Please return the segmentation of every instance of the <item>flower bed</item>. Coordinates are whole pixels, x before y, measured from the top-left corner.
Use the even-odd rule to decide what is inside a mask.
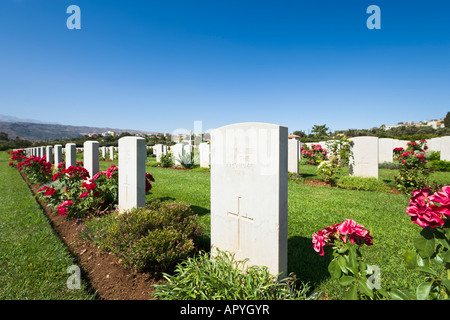
[[[129,292],[121,294],[114,289],[113,298],[130,295],[136,298],[149,298],[149,293],[153,291],[152,284],[158,283],[161,271],[173,266],[179,259],[186,258],[195,248],[192,237],[201,231],[196,223],[196,217],[188,205],[173,203],[155,203],[145,207],[148,219],[147,223],[154,226],[152,233],[148,233],[149,228],[142,234],[135,234],[136,230],[142,221],[142,215],[136,214],[133,224],[129,218],[133,213],[127,212],[120,215],[116,215],[117,221],[122,221],[131,228],[128,231],[129,241],[123,246],[110,246],[93,241],[86,241],[77,229],[80,223],[87,223],[93,216],[98,221],[114,215],[117,204],[118,180],[118,167],[113,165],[105,171],[100,172],[90,179],[87,171],[79,164],[66,168],[62,162],[56,169],[41,159],[36,161],[35,157],[27,157],[20,151],[13,153],[14,158],[10,166],[20,168],[30,162],[37,164],[33,170],[40,171],[45,167],[45,175],[37,179],[30,180],[27,172],[21,170],[21,174],[29,184],[43,208],[57,229],[61,228],[62,239],[75,250],[81,260],[92,268],[97,269],[96,265],[91,265],[89,261],[85,261],[81,258],[89,255],[89,260],[97,261],[96,258],[111,260],[111,266],[103,266],[107,269],[114,268],[113,272],[107,273],[109,279],[112,273],[119,274],[115,286],[122,282],[131,286],[127,289],[120,284],[123,291]],[[105,239],[115,239],[117,243],[123,236],[122,232],[117,233],[117,225],[108,225],[103,234]],[[151,174],[146,173],[146,192],[150,192],[154,179]],[[180,218],[171,224],[164,223],[158,225],[157,221],[165,215],[171,219]],[[144,288],[141,295],[130,292],[136,285],[133,279],[140,279],[138,286]],[[100,280],[95,280],[97,286],[104,288],[110,281]],[[150,247],[159,253],[155,255],[143,254]],[[141,253],[140,256],[127,253]],[[75,240],[67,242],[68,237]],[[124,277],[132,277],[125,281]],[[181,219],[187,223],[182,224]],[[121,269],[120,273],[117,268]]]

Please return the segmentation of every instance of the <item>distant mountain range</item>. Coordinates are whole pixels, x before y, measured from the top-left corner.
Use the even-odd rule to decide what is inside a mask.
[[[43,122],[38,120],[26,119],[22,119],[10,116],[0,114],[0,132],[6,132],[11,140],[17,137],[32,141],[51,141],[59,139],[75,138],[90,134],[101,134],[109,131],[113,131],[117,134],[124,132],[128,132],[132,134],[157,134],[157,132],[152,132],[130,129],[123,129],[100,127],[76,126],[65,125],[54,123]]]
[[[11,116],[7,115],[0,114],[0,122],[23,122],[30,123],[49,124],[58,124],[60,123],[55,123],[42,121],[38,120],[30,119],[24,119]]]

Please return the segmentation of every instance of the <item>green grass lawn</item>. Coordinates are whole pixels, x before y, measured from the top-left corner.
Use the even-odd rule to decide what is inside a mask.
[[[382,286],[416,287],[423,277],[417,273],[407,270],[403,261],[404,251],[413,249],[413,240],[418,234],[421,228],[411,222],[409,216],[405,213],[409,197],[405,195],[377,192],[348,190],[337,188],[312,186],[290,182],[288,190],[288,272],[294,272],[299,279],[310,284],[314,290],[322,292],[331,299],[342,298],[342,289],[335,280],[331,280],[327,268],[331,258],[330,250],[322,257],[312,249],[312,233],[333,224],[342,222],[346,219],[352,219],[369,230],[374,238],[374,246],[365,247],[362,251],[368,264],[377,265],[381,270]],[[187,171],[153,167],[154,159],[150,158],[146,170],[154,176],[155,180],[151,193],[146,196],[147,203],[157,199],[171,201],[186,201],[200,217],[201,222],[206,229],[202,240],[204,245],[210,242],[210,176],[208,170],[198,169]],[[10,200],[14,208],[2,208],[2,212],[6,210],[13,220],[7,223],[18,225],[17,229],[28,228],[29,223],[22,223],[15,217],[33,209],[26,209],[37,205],[32,201],[25,201],[23,195],[14,201]],[[29,191],[14,169],[7,168],[8,176],[2,177],[2,181],[18,181],[6,185],[2,188],[7,189],[12,185],[23,188],[28,192],[27,197],[31,197]],[[393,187],[396,170],[380,169],[380,179]],[[315,167],[305,165],[300,167],[301,174],[308,179],[320,179],[315,172]],[[440,183],[450,183],[450,173],[433,173],[432,179]],[[9,257],[10,261],[18,256],[20,260],[28,260],[29,253],[25,251]],[[4,242],[14,242],[14,238],[27,232],[23,231],[16,235],[7,233]],[[117,159],[113,162],[100,161],[100,170],[105,170],[113,163],[117,165]],[[1,221],[0,229],[3,236],[5,227],[5,222]],[[61,246],[54,250],[64,253],[65,249]],[[32,213],[35,220],[42,220],[43,218]],[[5,171],[5,163],[2,163],[2,176]],[[39,249],[41,244],[34,244],[35,250]],[[344,169],[340,176],[349,175]],[[8,196],[16,198],[16,191]],[[60,271],[65,272],[66,264]],[[4,273],[5,266],[0,265]],[[62,265],[56,260],[55,265]],[[10,279],[16,281],[20,279]]]
[[[67,248],[54,232],[42,210],[35,200],[30,190],[20,175],[17,169],[8,167],[9,155],[5,152],[0,152],[0,300],[55,300],[78,299],[82,300],[93,299],[94,295],[88,292],[85,283],[81,282],[81,289],[68,289],[66,283],[71,274],[67,273],[67,267],[77,264]]]
[[[377,265],[381,270],[382,284],[404,287],[416,286],[422,278],[405,268],[403,257],[405,251],[413,248],[413,238],[417,235],[421,228],[411,222],[409,217],[405,212],[409,200],[409,196],[377,192],[347,190],[336,188],[311,186],[304,184],[289,183],[288,194],[289,203],[288,216],[288,271],[293,272],[301,279],[310,283],[316,290],[325,292],[329,298],[338,298],[342,293],[342,289],[337,282],[330,279],[327,267],[331,258],[330,252],[322,258],[312,248],[312,233],[332,224],[342,222],[346,219],[352,219],[369,229],[374,238],[374,246],[363,248],[363,252],[369,264]],[[200,216],[209,236],[210,185],[209,174],[203,172],[185,171],[152,167],[147,167],[147,172],[151,173],[156,179],[151,195],[147,195],[147,201],[158,199],[189,202]],[[398,171],[390,169],[380,169],[380,179],[393,186],[394,182],[393,177]],[[301,166],[301,171],[308,179],[320,179],[315,173],[315,166]],[[435,179],[443,183],[450,182],[450,173],[435,173]],[[341,175],[349,174],[344,169]]]

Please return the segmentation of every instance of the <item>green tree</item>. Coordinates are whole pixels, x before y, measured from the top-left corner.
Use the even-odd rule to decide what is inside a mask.
[[[311,131],[313,133],[318,136],[326,136],[328,135],[327,131],[329,130],[328,126],[327,128],[325,123],[324,125],[314,125]]]
[[[447,114],[445,118],[444,119],[444,125],[446,128],[450,128],[450,112],[447,112]]]
[[[297,131],[299,130],[295,131],[294,130],[293,135],[296,135],[302,137],[302,138],[307,136],[304,131]]]
[[[0,132],[0,140],[8,141],[9,140],[8,138],[8,134],[4,132]]]

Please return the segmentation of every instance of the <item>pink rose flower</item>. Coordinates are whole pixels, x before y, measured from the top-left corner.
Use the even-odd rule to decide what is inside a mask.
[[[441,214],[438,212],[440,208],[431,202],[432,197],[429,194],[430,188],[419,190],[414,190],[412,198],[410,199],[410,203],[406,210],[406,213],[411,216],[412,222],[417,224],[422,227],[426,227],[429,226],[433,228],[437,226],[442,226],[444,222],[441,217]]]
[[[321,230],[317,232],[319,233],[315,233],[314,232],[312,241],[313,245],[313,249],[317,252],[322,256],[324,255],[324,249],[323,249],[326,244],[327,237],[327,233],[323,230]]]

